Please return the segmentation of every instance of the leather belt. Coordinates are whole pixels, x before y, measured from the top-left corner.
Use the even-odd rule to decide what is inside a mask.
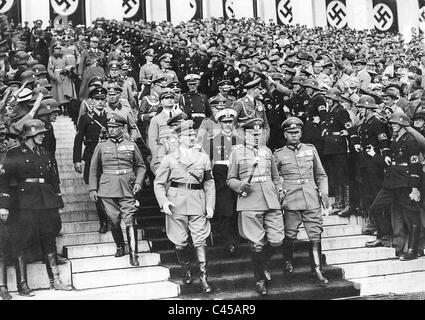
[[[257,183],[269,181],[273,181],[272,180],[270,176],[261,176],[259,177],[253,177],[251,181],[251,183]]]
[[[291,180],[287,180],[285,178],[283,182],[296,184],[307,184],[305,183],[309,182],[310,179],[305,179]]]
[[[183,183],[171,182],[171,187],[176,188],[182,189],[197,190],[202,190],[203,188],[204,187],[200,184],[194,183]]]
[[[405,162],[391,162],[391,165],[394,166],[399,166],[408,167],[409,165],[409,163]]]
[[[133,170],[131,169],[124,169],[120,170],[107,170],[103,171],[104,174],[121,175],[130,174],[128,173],[133,173]]]
[[[202,113],[192,113],[192,117],[197,118],[206,118],[206,115]]]
[[[326,132],[325,137],[326,135],[333,136],[341,136],[341,132]]]
[[[42,178],[27,178],[29,179],[25,179],[25,183],[35,183],[44,184],[46,183],[46,179]]]
[[[219,161],[215,161],[214,164],[215,165],[224,165],[229,166],[229,161],[227,160],[223,160]]]

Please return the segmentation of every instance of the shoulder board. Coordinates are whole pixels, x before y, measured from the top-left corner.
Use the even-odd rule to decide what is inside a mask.
[[[312,144],[305,144],[303,145],[308,146],[312,148],[314,148],[316,147]]]
[[[276,150],[275,149],[275,153],[282,151],[286,148],[285,146]]]

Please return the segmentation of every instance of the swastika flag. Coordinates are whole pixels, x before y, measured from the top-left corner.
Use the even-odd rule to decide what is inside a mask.
[[[52,21],[54,25],[58,23],[61,24],[66,24],[72,21],[73,26],[81,24],[85,24],[86,19],[85,4],[85,0],[50,0],[50,16]]]
[[[398,18],[397,5],[396,0],[373,0],[373,19],[374,25],[376,30],[382,32],[391,32],[396,33],[399,31]]]
[[[231,19],[235,18],[235,5],[234,0],[223,0],[223,17],[226,19]]]
[[[276,5],[277,23],[280,25],[293,25],[293,17],[292,4],[291,0],[276,0]]]
[[[425,33],[425,0],[418,0],[419,6],[419,28],[420,32]]]
[[[21,22],[21,0],[0,0],[0,14],[3,14],[7,16],[9,21],[11,22],[12,21],[16,24]]]
[[[328,27],[332,27],[340,29],[341,28],[347,27],[348,23],[348,13],[346,5],[346,0],[326,0],[326,5],[327,21]]]
[[[141,20],[146,21],[146,0],[122,0],[122,4],[123,18],[126,21],[137,21]]]

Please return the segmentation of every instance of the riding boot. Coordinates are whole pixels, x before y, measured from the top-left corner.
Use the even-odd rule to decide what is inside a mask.
[[[412,225],[411,227],[411,231],[409,237],[408,252],[401,256],[400,259],[402,261],[408,261],[413,260],[418,258],[418,245],[420,233],[420,227],[417,225]]]
[[[266,280],[268,281],[272,281],[272,276],[270,270],[270,265],[271,259],[275,251],[273,247],[269,245],[266,245],[264,248],[264,275]]]
[[[50,266],[50,264],[47,259],[45,263],[46,270],[49,280],[49,284],[50,290],[55,290],[54,285],[54,276],[52,270]]]
[[[7,284],[7,270],[6,265],[3,259],[0,259],[0,299],[3,300],[11,300],[12,298],[13,297],[9,294]]]
[[[25,259],[25,257],[21,256],[17,258],[16,265],[16,272],[17,286],[19,295],[30,297],[33,297],[34,295],[33,291],[29,288],[28,284],[27,275],[27,265]]]
[[[133,226],[128,226],[126,227],[127,239],[129,247],[129,256],[130,264],[133,266],[138,266],[140,265],[138,259],[138,238],[137,229],[134,224]]]
[[[182,250],[175,250],[177,257],[178,262],[183,269],[183,272],[182,281],[184,285],[187,285],[192,283],[192,274],[190,268],[190,260],[191,262],[190,255],[190,250],[187,246]]]
[[[53,286],[55,290],[68,291],[69,291],[73,290],[72,286],[68,286],[66,285],[60,280],[59,275],[59,270],[57,266],[56,259],[56,253],[51,253],[47,254],[48,261],[53,275]]]
[[[309,243],[309,250],[311,265],[312,273],[315,278],[319,281],[325,284],[326,284],[330,281],[323,276],[322,271],[322,256],[321,241],[313,241]]]
[[[99,219],[100,226],[99,233],[104,234],[110,231],[110,225],[109,227],[107,216],[104,210],[102,203],[101,204],[99,200],[98,202],[94,203],[96,204],[96,208]]]
[[[125,246],[124,237],[121,229],[119,225],[117,226],[119,227],[112,227],[111,232],[112,235],[115,243],[117,247],[117,250],[115,256],[116,258],[121,257],[125,255]]]
[[[335,202],[332,206],[332,210],[330,211],[330,215],[336,215],[342,210],[343,204],[343,193],[342,186],[339,185],[335,187]]]
[[[212,289],[208,283],[207,280],[207,264],[206,247],[205,246],[196,248],[196,253],[199,265],[200,275],[200,282],[203,293],[209,293],[213,290]]]
[[[288,274],[292,274],[294,270],[293,263],[294,242],[295,240],[293,239],[285,238],[283,242],[282,249],[284,265],[284,275]]]
[[[266,281],[265,279],[264,270],[264,252],[262,251],[260,252],[253,252],[252,255],[252,259],[254,275],[254,278],[256,282],[256,291],[261,295],[266,295],[268,294]]]
[[[349,217],[351,214],[352,210],[352,206],[351,202],[352,202],[350,190],[350,186],[348,185],[344,185],[343,188],[343,199],[344,197],[343,205],[343,209],[337,214],[341,217]]]

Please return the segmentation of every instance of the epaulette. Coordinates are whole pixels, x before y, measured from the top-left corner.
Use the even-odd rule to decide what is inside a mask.
[[[278,149],[273,152],[276,153],[282,151],[287,147],[285,146],[283,147]]]
[[[313,148],[317,148],[312,144],[303,144],[305,145]]]

